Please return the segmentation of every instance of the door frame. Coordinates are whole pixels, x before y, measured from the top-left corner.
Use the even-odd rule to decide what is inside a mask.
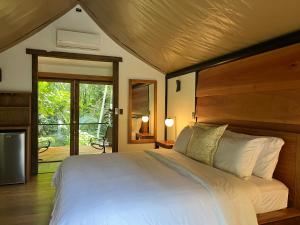
[[[119,121],[118,117],[119,113],[119,63],[122,62],[122,58],[118,57],[98,55],[75,53],[63,52],[51,51],[49,52],[45,50],[35,49],[26,49],[26,54],[32,55],[32,85],[31,108],[31,166],[31,175],[37,175],[38,171],[38,57],[42,56],[45,57],[50,57],[83,60],[94,61],[111,62],[113,69],[112,79],[113,89],[113,141],[112,146],[113,152],[118,152],[118,133]]]

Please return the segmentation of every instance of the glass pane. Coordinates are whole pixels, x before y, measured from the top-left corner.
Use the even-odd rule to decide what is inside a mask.
[[[111,152],[111,140],[106,139],[104,140],[108,128],[112,126],[111,110],[112,106],[112,86],[110,85],[99,84],[89,83],[80,83],[79,118],[79,154],[96,154],[101,153],[104,149],[105,145],[105,152]]]
[[[40,163],[58,161],[64,159],[70,155],[70,123],[71,85],[70,83],[58,82],[39,81],[38,84],[38,141],[39,161]]]
[[[38,120],[39,124],[70,124],[70,113],[71,85],[70,83],[56,82],[38,81]]]
[[[38,128],[38,138],[39,144],[38,142],[39,156],[39,162],[57,161],[62,160],[66,158],[70,155],[70,125],[39,125]]]

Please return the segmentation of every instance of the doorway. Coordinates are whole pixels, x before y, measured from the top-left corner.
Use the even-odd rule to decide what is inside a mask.
[[[98,154],[102,151],[96,148],[109,126],[111,131],[110,135],[112,142],[111,146],[106,146],[105,152],[118,152],[118,93],[119,81],[118,77],[119,69],[119,63],[123,58],[117,57],[58,52],[48,52],[43,50],[27,49],[26,52],[32,55],[32,118],[31,127],[32,131],[31,136],[31,170],[33,175],[37,175],[39,162],[52,162],[56,163],[71,155],[88,154]],[[111,72],[110,76],[102,76],[103,71],[95,76],[95,74],[83,73],[80,69],[76,69],[74,73],[51,71],[42,71],[39,62],[42,58],[61,59],[66,61],[71,60],[76,61],[77,66],[88,65],[90,71],[94,71],[93,65],[99,63],[110,63],[111,67]],[[55,88],[54,94],[53,103],[44,99],[39,99],[39,92],[42,88],[46,89],[44,98],[49,96],[49,88]],[[55,117],[47,117],[46,108],[51,112],[55,113]],[[59,115],[57,106],[60,106],[64,113]],[[51,150],[56,150],[57,154],[50,155]],[[43,150],[44,157],[38,153]],[[56,64],[57,69],[62,65]],[[64,103],[57,103],[58,100]]]
[[[92,81],[94,82],[72,79],[51,79],[39,78],[38,85],[38,139],[39,173],[54,172],[59,164],[58,163],[71,155],[96,154],[100,154],[104,152],[108,153],[112,153],[112,141],[107,131],[112,128],[112,101],[113,95],[111,82]]]

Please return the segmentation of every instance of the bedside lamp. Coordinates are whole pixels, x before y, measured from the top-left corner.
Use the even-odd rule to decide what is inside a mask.
[[[176,128],[175,117],[174,119],[169,117],[165,119],[165,124],[167,128],[169,127],[170,128],[174,126],[174,136],[175,134],[174,138],[175,140],[177,135],[176,132]]]
[[[172,127],[174,124],[174,119],[170,118],[166,118],[168,119],[165,119],[165,125],[168,127]]]
[[[149,120],[149,116],[142,116],[142,122],[147,123]]]

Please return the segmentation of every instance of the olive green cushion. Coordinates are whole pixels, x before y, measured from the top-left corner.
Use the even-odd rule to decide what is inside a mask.
[[[186,154],[187,156],[196,160],[204,163],[208,165],[213,165],[213,161],[218,145],[219,141],[228,125],[224,125],[216,127],[211,127],[203,125],[199,126],[194,126],[193,129],[193,133],[190,139],[190,141],[188,145]]]

